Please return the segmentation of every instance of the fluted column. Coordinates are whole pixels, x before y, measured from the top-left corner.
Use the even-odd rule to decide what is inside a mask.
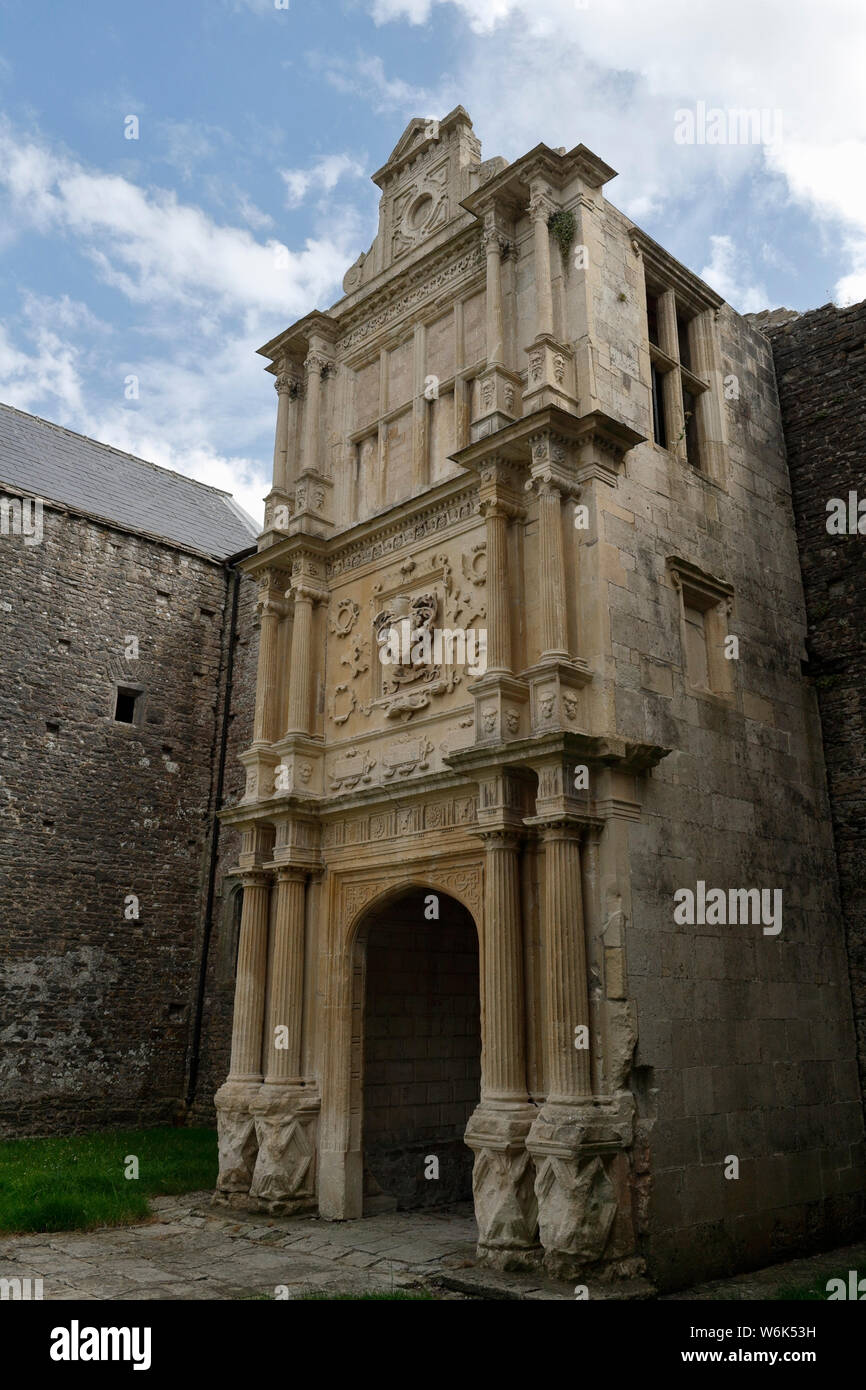
[[[567,656],[565,567],[562,535],[561,498],[559,489],[550,481],[540,481],[537,486],[539,502],[539,590],[541,609],[542,656]]]
[[[288,457],[289,423],[293,384],[293,378],[285,371],[281,371],[274,382],[275,389],[278,393],[278,410],[275,437],[273,468],[273,488],[284,492],[288,485]]]
[[[317,597],[314,591],[303,585],[296,585],[291,591],[295,600],[289,679],[288,734],[310,734],[313,605]]]
[[[553,307],[550,244],[548,221],[554,208],[545,184],[534,182],[531,186],[531,200],[527,209],[533,222],[534,238],[534,262],[536,297],[536,337],[543,335],[553,336]]]
[[[504,355],[504,341],[501,274],[502,239],[494,218],[491,214],[486,220],[483,237],[486,253],[486,318],[487,340],[487,366],[502,364]]]
[[[295,868],[281,868],[277,873],[272,947],[270,961],[268,1024],[266,1039],[266,1084],[298,1084],[300,1080],[303,1003],[303,974],[304,966],[306,873]],[[275,1046],[276,1030],[283,1027],[287,1030],[286,1047]]]
[[[257,610],[260,616],[260,623],[253,742],[271,743],[280,735],[277,728],[279,673],[279,632],[280,622],[285,613],[285,604],[270,590],[270,580],[261,587]]]
[[[544,862],[544,891],[542,917],[545,1063],[547,1104],[571,1102],[591,1095],[590,1050],[575,1047],[575,1027],[590,1025],[582,902],[579,830],[566,824],[553,824],[543,828]]]
[[[304,364],[305,374],[305,405],[304,440],[302,462],[302,470],[319,470],[319,440],[321,401],[321,383],[323,374],[329,366],[329,360],[324,351],[324,341],[313,335],[310,341],[310,350]]]
[[[233,1020],[231,1059],[229,1081],[260,1081],[262,1073],[262,1039],[265,1005],[270,887],[269,877],[264,872],[249,872],[243,875],[244,892],[239,944]]]
[[[524,991],[517,836],[500,831],[491,831],[484,834],[486,846],[482,1008],[482,1101],[527,1102],[525,1053]]]
[[[508,529],[510,510],[501,501],[489,500],[482,504],[486,527],[487,579],[487,672],[510,672],[512,663],[510,610],[508,586]]]

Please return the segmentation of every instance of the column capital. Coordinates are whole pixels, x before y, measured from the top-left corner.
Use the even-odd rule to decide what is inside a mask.
[[[530,200],[527,206],[527,212],[533,220],[547,222],[550,217],[557,209],[550,186],[545,181],[538,179],[532,179],[530,186]]]
[[[235,876],[244,888],[255,887],[265,888],[270,886],[271,880],[271,875],[261,868],[256,868],[252,869],[245,869]]]
[[[491,850],[496,849],[516,852],[520,847],[522,840],[521,835],[512,830],[496,827],[480,829],[474,832],[485,843],[485,848]]]
[[[305,883],[309,876],[309,872],[305,869],[300,867],[288,865],[282,865],[276,869],[275,877],[277,882],[290,882]]]
[[[303,385],[303,374],[300,367],[295,364],[288,365],[284,362],[274,381],[274,388],[280,396],[286,394],[291,397],[295,397],[302,393]]]
[[[334,360],[321,351],[311,350],[308,354],[304,361],[304,368],[308,377],[313,374],[323,376],[334,367]]]

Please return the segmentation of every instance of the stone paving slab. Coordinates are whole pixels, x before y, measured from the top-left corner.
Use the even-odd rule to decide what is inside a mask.
[[[414,1212],[390,1212],[351,1222],[331,1223],[314,1216],[280,1218],[210,1206],[210,1192],[153,1200],[153,1216],[136,1226],[6,1237],[0,1243],[0,1277],[42,1278],[46,1300],[232,1300],[273,1296],[277,1285],[287,1285],[291,1298],[313,1289],[353,1294],[425,1286],[442,1299],[574,1300],[573,1286],[548,1280],[541,1272],[504,1274],[475,1265],[476,1228],[471,1203]],[[827,1278],[850,1269],[866,1270],[866,1243],[668,1295],[666,1299],[753,1299],[774,1297],[779,1287],[809,1285],[818,1275]],[[590,1299],[645,1299],[659,1296],[646,1279],[589,1285]]]

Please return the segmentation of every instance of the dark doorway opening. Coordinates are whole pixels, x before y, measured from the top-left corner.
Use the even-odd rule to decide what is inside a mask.
[[[366,952],[363,1071],[364,1212],[432,1206],[471,1198],[473,1155],[463,1141],[466,1124],[479,1099],[481,1038],[478,937],[471,914],[455,900],[431,890],[413,890],[380,911],[369,926]]]

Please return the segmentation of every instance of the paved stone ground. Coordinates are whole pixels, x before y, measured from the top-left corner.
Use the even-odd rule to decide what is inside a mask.
[[[407,1213],[395,1212],[344,1223],[329,1223],[316,1218],[274,1218],[211,1207],[209,1191],[152,1200],[153,1218],[136,1226],[103,1228],[89,1233],[50,1233],[0,1238],[0,1278],[42,1278],[45,1300],[220,1300],[274,1296],[278,1285],[287,1285],[289,1298],[313,1291],[350,1293],[429,1288],[440,1299],[572,1300],[574,1287],[550,1281],[537,1274],[502,1274],[479,1268],[475,1262],[476,1227],[471,1203]],[[865,1244],[667,1296],[674,1299],[751,1299],[772,1297],[778,1287],[809,1284],[817,1275],[866,1268]],[[656,1296],[647,1280],[634,1279],[612,1284],[590,1284],[590,1299],[644,1299]]]

